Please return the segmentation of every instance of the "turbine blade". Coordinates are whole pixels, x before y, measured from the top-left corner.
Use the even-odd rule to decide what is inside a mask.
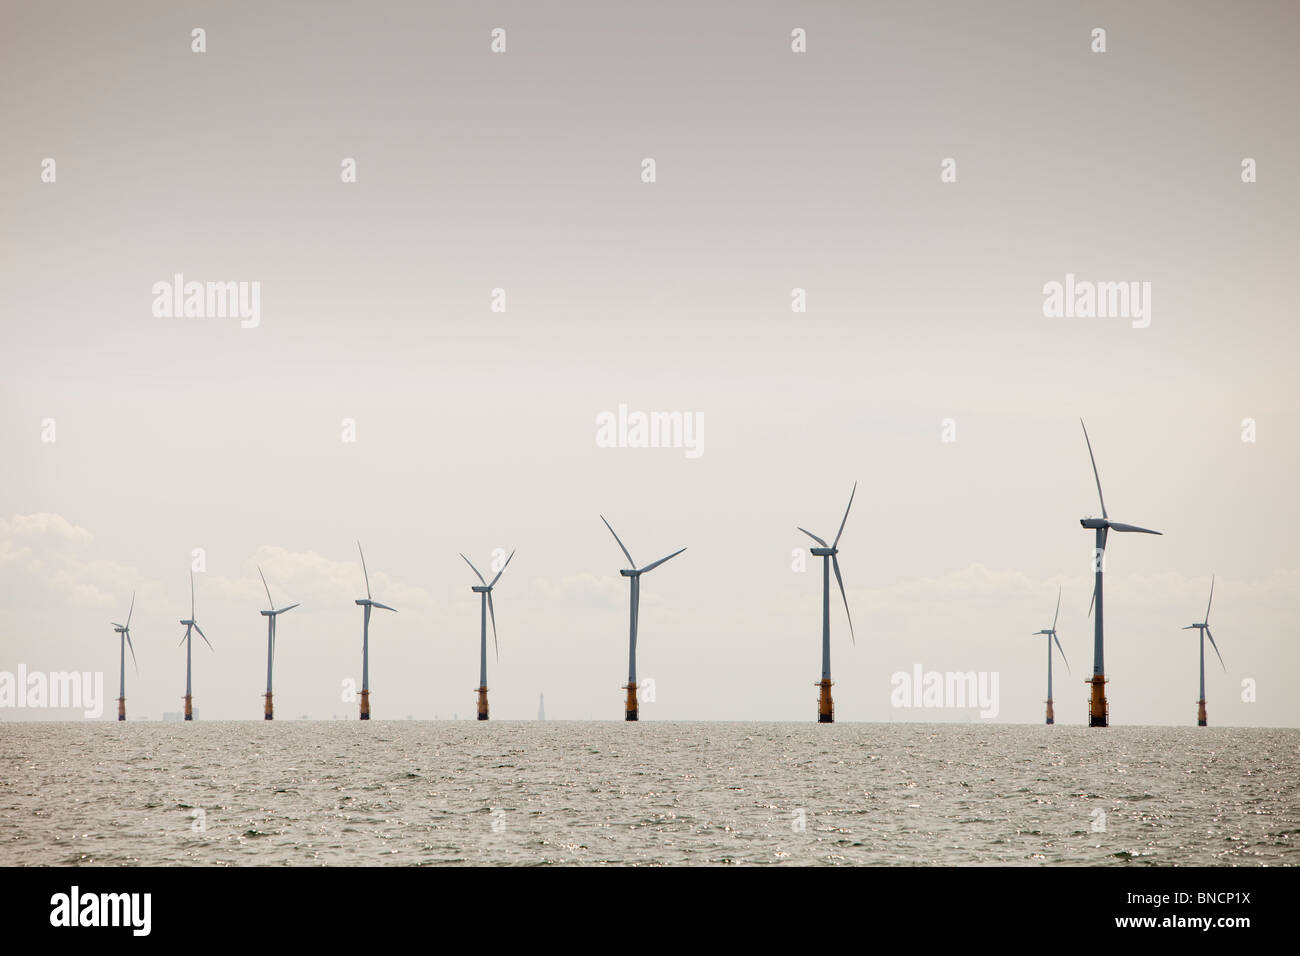
[[[1105,506],[1094,456],[1085,426],[1081,417],[1080,421],[1085,435],[1085,440],[1087,444],[1093,469],[1102,510],[1103,518],[1108,520],[1108,517]]]
[[[1220,660],[1222,667],[1226,673],[1226,664],[1224,663],[1220,652],[1210,630],[1207,625],[1205,629],[1206,636],[1209,637],[1211,643]]]
[[[124,632],[128,648],[129,648],[132,656],[136,674],[138,675],[138,664],[129,632]]]
[[[672,558],[680,554],[686,550],[686,548],[682,548],[675,552],[648,565],[644,568],[640,569],[641,574],[647,572],[661,565]]]
[[[211,650],[214,650],[210,642],[206,637],[206,636],[199,626],[195,622],[194,628],[208,645]]]
[[[494,608],[490,589],[487,593],[487,601],[489,612],[491,618],[493,630],[494,644],[494,650],[498,664],[499,662],[499,649],[495,619]]]
[[[630,553],[623,543],[607,520],[601,514],[601,519],[605,524],[615,538],[630,564],[631,568],[636,568],[636,564]]]
[[[797,529],[801,531],[820,544],[823,548],[829,548],[830,546],[824,540],[799,526]]]
[[[275,605],[270,593],[264,574],[258,565],[259,574],[263,582],[268,598],[268,609],[274,609]]]
[[[370,599],[372,597],[368,578],[368,571],[364,559],[364,555],[359,540],[357,542],[359,552],[363,566],[363,576],[364,574],[367,590],[367,598]]]
[[[838,532],[831,547],[837,547],[839,539],[842,535],[856,490],[857,483],[855,481],[847,507]]]
[[[1121,523],[1110,523],[1109,529],[1124,532],[1134,532],[1161,535],[1161,532],[1156,531],[1133,525]]]
[[[1067,674],[1071,671],[1064,651],[1059,641],[1059,638],[1054,632],[1052,637],[1067,667]]]
[[[836,556],[832,555],[832,562],[833,568],[841,593],[850,627],[851,635],[851,642],[855,645],[855,637],[849,608],[840,570]]]
[[[130,622],[133,611],[134,602],[136,595],[133,590],[133,594],[126,624],[125,626],[129,627]]]
[[[1058,600],[1054,616],[1052,628],[1054,632],[1059,614],[1059,609],[1061,594],[1061,586],[1058,586]]]
[[[462,552],[460,555],[465,562],[469,565],[482,584],[486,585],[487,583],[477,569]]]
[[[1214,584],[1214,577],[1212,574],[1212,585],[1204,621],[1208,625],[1208,619],[1213,596]]]
[[[514,549],[494,578],[489,587],[495,586],[495,585],[501,576],[515,554]],[[490,602],[490,592],[489,594],[489,604]]]
[[[631,603],[632,632],[639,636],[639,585],[633,583],[632,587],[636,590],[630,589]]]

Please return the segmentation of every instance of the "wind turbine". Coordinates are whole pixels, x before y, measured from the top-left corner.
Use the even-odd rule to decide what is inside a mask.
[[[831,691],[829,577],[832,566],[840,589],[850,628],[851,640],[855,645],[855,638],[840,569],[837,558],[837,546],[843,531],[856,489],[855,482],[845,514],[833,543],[829,545],[821,538],[801,527],[797,528],[821,546],[810,549],[812,555],[823,558],[822,672],[821,680],[816,684],[820,689],[818,716],[818,723],[834,723],[834,708]]]
[[[258,569],[268,597],[269,609],[259,612],[268,619],[267,690],[265,696],[264,720],[273,720],[272,683],[272,669],[274,654],[276,617],[300,605],[296,603],[280,609],[276,609],[263,573],[259,565]]]
[[[1103,620],[1103,578],[1105,549],[1108,531],[1113,529],[1119,532],[1134,532],[1159,535],[1159,532],[1133,525],[1109,521],[1105,505],[1095,461],[1086,429],[1081,418],[1081,423],[1087,444],[1102,511],[1102,518],[1080,518],[1081,527],[1095,530],[1095,545],[1093,562],[1095,574],[1095,585],[1092,599],[1096,606],[1096,615],[1094,621],[1094,674],[1089,682],[1092,686],[1089,716],[1089,727],[1105,727],[1109,725],[1108,702],[1105,695]]]
[[[639,610],[640,576],[650,571],[683,552],[686,548],[681,549],[644,567],[638,569],[634,560],[607,520],[602,515],[601,519],[606,525],[633,568],[620,570],[621,575],[630,579],[630,629],[629,652],[629,675],[626,690],[625,717],[626,721],[637,721],[639,717],[639,704],[637,694],[636,667],[636,647]]]
[[[1068,661],[1061,646],[1055,629],[1059,613],[1061,591],[1058,586],[1058,600],[1052,626],[1053,627],[1035,632],[1033,636],[1047,635],[1047,661],[1048,665],[1047,676],[1046,724],[1050,725],[1054,724],[1054,717],[1052,683],[1052,665],[1053,661],[1052,644],[1054,640],[1069,672]]]
[[[396,609],[373,600],[368,579],[368,573],[364,559],[364,554],[358,541],[358,548],[362,561],[367,590],[367,599],[356,599],[355,603],[363,608],[363,670],[362,687],[360,699],[360,720],[370,720],[368,677],[368,632],[372,607],[375,607],[396,612]]]
[[[480,685],[476,689],[478,696],[478,720],[489,720],[486,674],[487,670],[486,637],[488,615],[491,614],[494,640],[494,648],[497,652],[497,659],[499,663],[499,651],[492,598],[492,590],[513,557],[514,550],[489,585],[476,568],[463,553],[459,556],[471,567],[483,586],[472,586],[472,591],[481,595],[481,656]]]
[[[184,698],[184,720],[188,721],[192,720],[192,684],[191,680],[192,644],[192,631],[196,630],[212,650],[212,646],[199,626],[196,619],[194,603],[194,583],[193,572],[191,569],[191,618],[178,622],[186,626],[186,631],[180,642],[186,644],[186,694]]]
[[[1213,595],[1214,581],[1213,575],[1209,601],[1203,622],[1189,625],[1182,629],[1198,629],[1200,638],[1200,697],[1198,703],[1198,726],[1207,726],[1207,719],[1205,693],[1205,663],[1204,646],[1205,638],[1208,637],[1226,673],[1226,667],[1208,626],[1208,618]]]
[[[118,721],[126,721],[125,706],[125,654],[129,645],[138,675],[138,663],[136,659],[130,637],[130,622],[133,611],[135,594],[134,591],[125,626],[113,623],[114,631],[119,634],[121,646],[120,693],[118,700]]]

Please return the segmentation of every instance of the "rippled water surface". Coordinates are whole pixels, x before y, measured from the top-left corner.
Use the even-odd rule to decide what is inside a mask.
[[[1300,862],[1300,731],[1288,730],[885,724],[534,722],[0,723],[0,864],[785,864],[938,864],[1295,865]]]

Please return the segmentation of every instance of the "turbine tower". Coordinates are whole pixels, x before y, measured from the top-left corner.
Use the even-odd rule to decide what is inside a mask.
[[[120,684],[120,695],[118,699],[118,721],[126,721],[125,704],[125,654],[129,645],[138,675],[138,666],[131,641],[129,627],[134,605],[135,593],[133,593],[126,625],[113,624],[114,631],[120,635],[121,651]]]
[[[1182,629],[1198,629],[1200,638],[1200,697],[1198,701],[1198,709],[1197,722],[1198,726],[1207,726],[1207,720],[1205,686],[1205,666],[1204,643],[1207,635],[1226,673],[1226,667],[1208,626],[1208,618],[1213,595],[1214,582],[1213,575],[1209,601],[1203,622],[1188,625]]]
[[[486,635],[488,614],[491,615],[496,658],[499,663],[499,651],[492,598],[492,590],[515,554],[513,550],[490,584],[486,582],[476,568],[463,553],[459,556],[471,567],[483,586],[472,586],[472,591],[479,594],[481,598],[481,654],[480,683],[476,690],[478,697],[478,720],[489,720],[487,677]]]
[[[621,575],[630,579],[630,628],[629,651],[629,674],[626,689],[625,717],[626,721],[637,721],[639,717],[639,704],[637,694],[636,663],[636,646],[638,626],[640,583],[639,579],[641,575],[650,571],[683,552],[686,548],[681,549],[642,568],[636,568],[636,563],[609,523],[602,515],[601,519],[606,525],[633,568],[620,570]]]
[[[1052,665],[1053,661],[1052,646],[1054,641],[1069,671],[1068,661],[1060,644],[1057,636],[1056,625],[1059,614],[1061,592],[1058,586],[1058,600],[1052,626],[1053,627],[1035,632],[1033,636],[1047,635],[1047,689],[1046,712],[1046,724],[1050,725],[1054,724],[1053,694],[1052,687]]]
[[[820,689],[818,708],[818,723],[834,723],[834,706],[831,692],[829,575],[833,567],[845,607],[851,634],[851,642],[856,644],[848,605],[837,557],[838,551],[837,546],[843,531],[856,489],[855,481],[845,514],[833,543],[829,545],[821,538],[801,527],[797,528],[818,543],[819,547],[810,548],[811,553],[823,559],[822,671],[821,680],[816,684]]]
[[[184,697],[184,720],[192,721],[192,631],[197,631],[212,651],[212,646],[196,621],[194,597],[194,583],[193,572],[191,569],[191,618],[178,622],[186,626],[186,631],[180,642],[186,644],[186,693]]]
[[[1080,519],[1081,527],[1095,530],[1094,568],[1095,580],[1092,600],[1097,608],[1094,620],[1094,671],[1090,683],[1092,687],[1089,714],[1089,727],[1106,727],[1109,723],[1108,702],[1105,695],[1105,682],[1103,624],[1103,578],[1105,549],[1108,531],[1133,532],[1159,535],[1159,532],[1133,525],[1109,521],[1093,453],[1084,423],[1081,419],[1099,496],[1102,513],[1102,518],[1091,517]]]
[[[363,665],[362,688],[360,698],[360,720],[370,720],[368,676],[368,632],[371,613],[371,609],[375,607],[395,612],[396,609],[373,600],[368,579],[368,573],[364,559],[364,554],[358,541],[358,548],[363,566],[363,573],[365,577],[367,592],[367,599],[356,599],[355,603],[363,608]]]
[[[258,570],[263,582],[268,598],[269,609],[259,612],[268,619],[267,689],[265,696],[264,720],[273,720],[272,675],[272,668],[274,656],[276,616],[301,605],[296,603],[277,610],[271,597],[268,586],[263,573],[259,565]]]

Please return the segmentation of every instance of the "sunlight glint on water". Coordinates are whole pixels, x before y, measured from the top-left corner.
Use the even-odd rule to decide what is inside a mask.
[[[1228,729],[909,724],[529,722],[198,722],[192,723],[0,723],[0,865],[23,864],[725,864],[988,864],[1247,865],[1300,863],[1300,730]]]

